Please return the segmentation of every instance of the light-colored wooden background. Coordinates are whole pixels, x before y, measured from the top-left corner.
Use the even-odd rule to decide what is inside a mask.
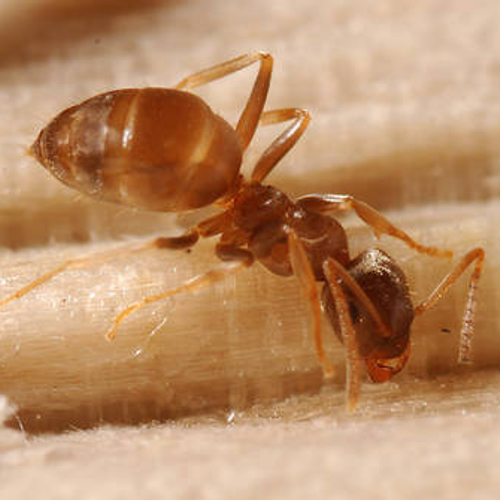
[[[498,406],[500,344],[497,289],[500,162],[500,35],[497,30],[500,8],[496,2],[397,1],[255,2],[147,1],[84,1],[28,0],[0,5],[0,222],[2,294],[6,295],[68,256],[78,256],[183,229],[196,217],[146,214],[88,201],[56,182],[24,153],[40,129],[56,112],[91,95],[113,88],[173,84],[188,73],[250,50],[268,50],[276,57],[269,107],[306,106],[314,116],[310,129],[269,180],[293,195],[316,191],[350,193],[374,205],[422,242],[453,249],[459,255],[480,244],[489,254],[481,286],[473,367],[464,372],[455,366],[457,335],[465,296],[465,279],[434,310],[414,323],[413,355],[407,370],[389,385],[365,385],[356,415],[347,418],[343,408],[342,348],[327,330],[329,350],[340,375],[324,390],[307,327],[306,309],[295,281],[272,276],[257,266],[208,291],[158,304],[130,318],[112,345],[102,339],[112,315],[130,302],[215,265],[211,242],[203,242],[192,254],[156,252],[70,272],[0,310],[0,389],[19,409],[10,422],[19,422],[29,431],[78,428],[115,423],[168,421],[154,430],[77,432],[68,437],[38,438],[24,449],[20,435],[4,430],[0,491],[22,497],[25,467],[50,491],[57,491],[56,472],[67,471],[63,483],[74,498],[87,497],[80,491],[84,474],[99,478],[105,462],[113,472],[127,470],[128,481],[93,481],[89,494],[124,498],[145,491],[160,499],[160,492],[203,498],[240,498],[323,497],[335,490],[342,496],[386,498],[438,495],[459,498],[494,490],[493,472],[498,456],[495,417]],[[385,237],[377,241],[357,220],[347,219],[353,254],[369,246],[380,246],[396,257],[408,274],[416,302],[423,298],[451,267],[448,261],[426,258]],[[201,93],[217,112],[234,121],[249,90],[254,71],[249,70],[203,89]],[[277,131],[262,130],[246,159],[247,169]],[[249,487],[244,493],[213,471],[207,462]],[[111,449],[87,466],[87,454],[98,444]],[[366,472],[356,484],[346,480],[355,468]],[[250,463],[268,450],[272,454],[258,466]],[[188,464],[197,468],[179,480]],[[473,461],[473,472],[463,473]]]

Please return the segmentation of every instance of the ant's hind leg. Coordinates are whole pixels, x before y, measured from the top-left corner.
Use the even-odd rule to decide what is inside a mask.
[[[394,225],[378,211],[369,205],[349,195],[332,194],[320,195],[313,194],[301,197],[296,200],[297,204],[306,209],[321,213],[325,213],[339,211],[349,211],[354,210],[358,217],[373,229],[376,235],[385,234],[399,239],[403,241],[411,248],[421,253],[436,257],[452,258],[454,252],[447,250],[443,250],[436,247],[423,245],[417,242],[405,232]]]
[[[166,238],[159,237],[149,241],[138,244],[132,244],[127,246],[80,258],[69,259],[37,278],[27,285],[10,295],[0,300],[0,307],[4,306],[12,301],[20,298],[42,285],[56,276],[66,271],[109,262],[136,253],[154,249],[183,249],[188,248],[194,245],[200,236],[195,228],[178,237]]]
[[[174,237],[159,237],[149,241],[137,244],[132,244],[121,248],[115,249],[81,258],[69,259],[46,273],[40,276],[24,287],[10,295],[0,300],[0,307],[4,306],[12,301],[20,298],[42,285],[56,276],[68,270],[82,268],[92,265],[96,265],[126,257],[135,253],[156,249],[168,249],[177,250],[190,248],[195,245],[200,236],[205,237],[210,237],[221,233],[227,225],[229,216],[227,212],[226,211],[201,221],[198,225],[188,230],[182,235]]]
[[[319,299],[315,277],[305,250],[297,235],[291,229],[288,235],[289,252],[293,270],[300,282],[310,306],[310,316],[311,326],[316,347],[317,356],[321,364],[325,378],[332,378],[334,374],[334,368],[326,356],[323,345],[321,307]]]
[[[469,266],[475,263],[469,282],[465,310],[463,318],[460,336],[458,362],[463,364],[472,362],[470,354],[472,341],[474,334],[475,316],[477,301],[477,291],[485,256],[485,251],[481,248],[475,248],[467,253],[451,271],[448,275],[445,276],[439,284],[423,302],[416,306],[414,311],[415,315],[419,315],[432,308],[444,295]]]
[[[260,67],[251,92],[244,109],[240,116],[236,127],[236,131],[240,139],[241,144],[243,151],[247,148],[253,137],[261,116],[267,96],[269,88],[273,65],[273,59],[270,54],[263,52],[252,52],[219,64],[193,74],[185,78],[173,88],[178,89],[191,89],[208,83],[215,80],[220,79],[232,73],[239,71],[256,62],[260,62]]]
[[[252,180],[261,182],[279,161],[297,141],[306,129],[310,121],[310,115],[306,110],[291,108],[263,112],[268,93],[273,66],[273,59],[270,54],[262,52],[252,52],[216,65],[186,77],[173,88],[181,90],[194,88],[224,77],[240,70],[256,62],[260,62],[260,67],[250,95],[247,100],[245,107],[239,118],[236,128],[243,151],[248,147],[259,125],[268,125],[293,120],[292,124],[266,149],[255,167],[252,176]]]

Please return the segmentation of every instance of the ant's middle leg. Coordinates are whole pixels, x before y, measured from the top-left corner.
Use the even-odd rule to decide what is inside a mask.
[[[145,298],[129,306],[118,314],[115,318],[112,327],[107,331],[106,338],[112,341],[116,336],[118,328],[124,319],[136,311],[152,303],[177,295],[185,293],[192,293],[206,287],[211,286],[224,279],[228,276],[234,274],[243,268],[251,266],[253,262],[253,255],[247,250],[227,245],[217,245],[216,250],[217,256],[223,261],[228,263],[194,277],[188,280],[176,287]]]
[[[281,159],[295,144],[305,131],[311,120],[309,112],[306,110],[298,108],[287,108],[268,111],[264,112],[261,117],[260,124],[264,126],[283,122],[293,120],[289,127],[273,141],[263,153],[257,162],[250,178],[254,181],[261,182]]]
[[[292,124],[265,150],[255,167],[252,176],[252,180],[261,182],[279,161],[297,141],[306,129],[310,121],[310,115],[306,110],[293,108],[281,109],[263,112],[264,105],[267,98],[273,66],[273,59],[270,54],[262,52],[252,52],[219,64],[193,74],[185,78],[173,88],[178,89],[191,89],[224,77],[240,70],[256,62],[260,61],[260,67],[251,92],[244,109],[239,118],[236,128],[243,150],[247,148],[252,139],[259,124],[268,125],[293,120]]]
[[[443,250],[436,247],[423,245],[417,242],[405,232],[394,225],[378,211],[369,205],[349,195],[331,194],[320,195],[316,194],[302,196],[296,200],[296,203],[303,208],[316,212],[323,213],[338,211],[349,211],[354,210],[357,215],[367,224],[372,228],[377,236],[380,234],[386,234],[404,241],[409,247],[421,253],[436,257],[452,258],[454,252],[447,250]]]

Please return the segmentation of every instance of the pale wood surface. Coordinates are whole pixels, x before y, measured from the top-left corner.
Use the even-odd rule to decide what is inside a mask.
[[[37,439],[24,448],[22,437],[4,429],[0,446],[0,492],[8,498],[28,498],[33,484],[43,484],[48,498],[135,498],[144,491],[152,498],[304,498],[322,498],[334,491],[341,497],[382,498],[436,496],[451,498],[489,498],[498,491],[495,470],[500,449],[496,421],[500,384],[496,370],[500,357],[497,264],[500,183],[499,8],[497,1],[466,2],[424,1],[233,2],[169,1],[5,1],[0,8],[0,220],[2,297],[67,256],[80,256],[154,234],[168,234],[187,226],[195,217],[146,214],[86,201],[59,184],[24,154],[40,128],[60,110],[91,95],[111,88],[173,84],[190,72],[250,50],[269,50],[277,59],[268,107],[306,106],[314,116],[311,128],[269,180],[294,195],[313,191],[350,193],[378,207],[422,242],[454,249],[458,256],[477,244],[485,247],[488,257],[480,293],[474,367],[464,373],[455,366],[457,336],[464,300],[464,279],[435,310],[415,322],[413,356],[407,370],[391,385],[365,385],[356,415],[347,417],[343,409],[342,349],[328,331],[329,352],[339,368],[339,376],[324,390],[307,327],[306,309],[295,281],[271,276],[257,266],[208,291],[156,305],[130,318],[112,345],[102,338],[114,313],[131,301],[215,265],[211,242],[202,243],[192,254],[157,252],[70,272],[0,311],[0,391],[19,407],[18,419],[30,431],[175,418],[154,429],[108,430]],[[449,268],[450,262],[422,257],[386,237],[378,241],[354,219],[347,220],[353,253],[376,244],[395,256],[408,274],[417,301],[425,296]],[[202,96],[233,122],[249,89],[252,70],[203,89]],[[246,161],[249,166],[276,131],[261,132]],[[23,477],[28,470],[32,479],[29,491]]]

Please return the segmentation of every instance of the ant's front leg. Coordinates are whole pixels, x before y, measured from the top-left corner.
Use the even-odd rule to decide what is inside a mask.
[[[331,194],[320,195],[318,194],[312,194],[301,197],[296,200],[297,204],[305,209],[320,213],[354,211],[361,219],[373,229],[376,235],[385,234],[399,239],[403,241],[410,247],[421,253],[436,257],[452,258],[454,252],[447,250],[443,250],[436,247],[423,245],[417,242],[405,232],[393,224],[379,212],[369,205],[349,195]]]
[[[303,245],[296,233],[290,229],[288,236],[288,243],[290,259],[294,273],[300,282],[304,291],[305,296],[310,305],[310,315],[311,327],[316,347],[317,356],[322,366],[323,374],[325,378],[332,378],[334,374],[334,368],[326,356],[323,345],[321,306],[319,298],[315,276]]]
[[[359,398],[361,377],[360,358],[357,345],[356,334],[349,310],[349,304],[339,280],[343,275],[345,283],[348,273],[334,259],[330,258],[323,263],[323,269],[330,292],[333,299],[340,329],[340,333],[345,348],[346,370],[346,406],[349,412],[353,412]]]
[[[482,248],[478,247],[469,251],[447,275],[442,280],[438,285],[425,300],[415,307],[415,315],[420,315],[433,307],[444,295],[448,290],[466,270],[470,266],[474,263],[474,267],[469,281],[465,311],[463,316],[460,337],[458,363],[465,364],[472,362],[470,354],[472,341],[474,334],[475,316],[477,301],[477,292],[485,257],[485,253]]]

